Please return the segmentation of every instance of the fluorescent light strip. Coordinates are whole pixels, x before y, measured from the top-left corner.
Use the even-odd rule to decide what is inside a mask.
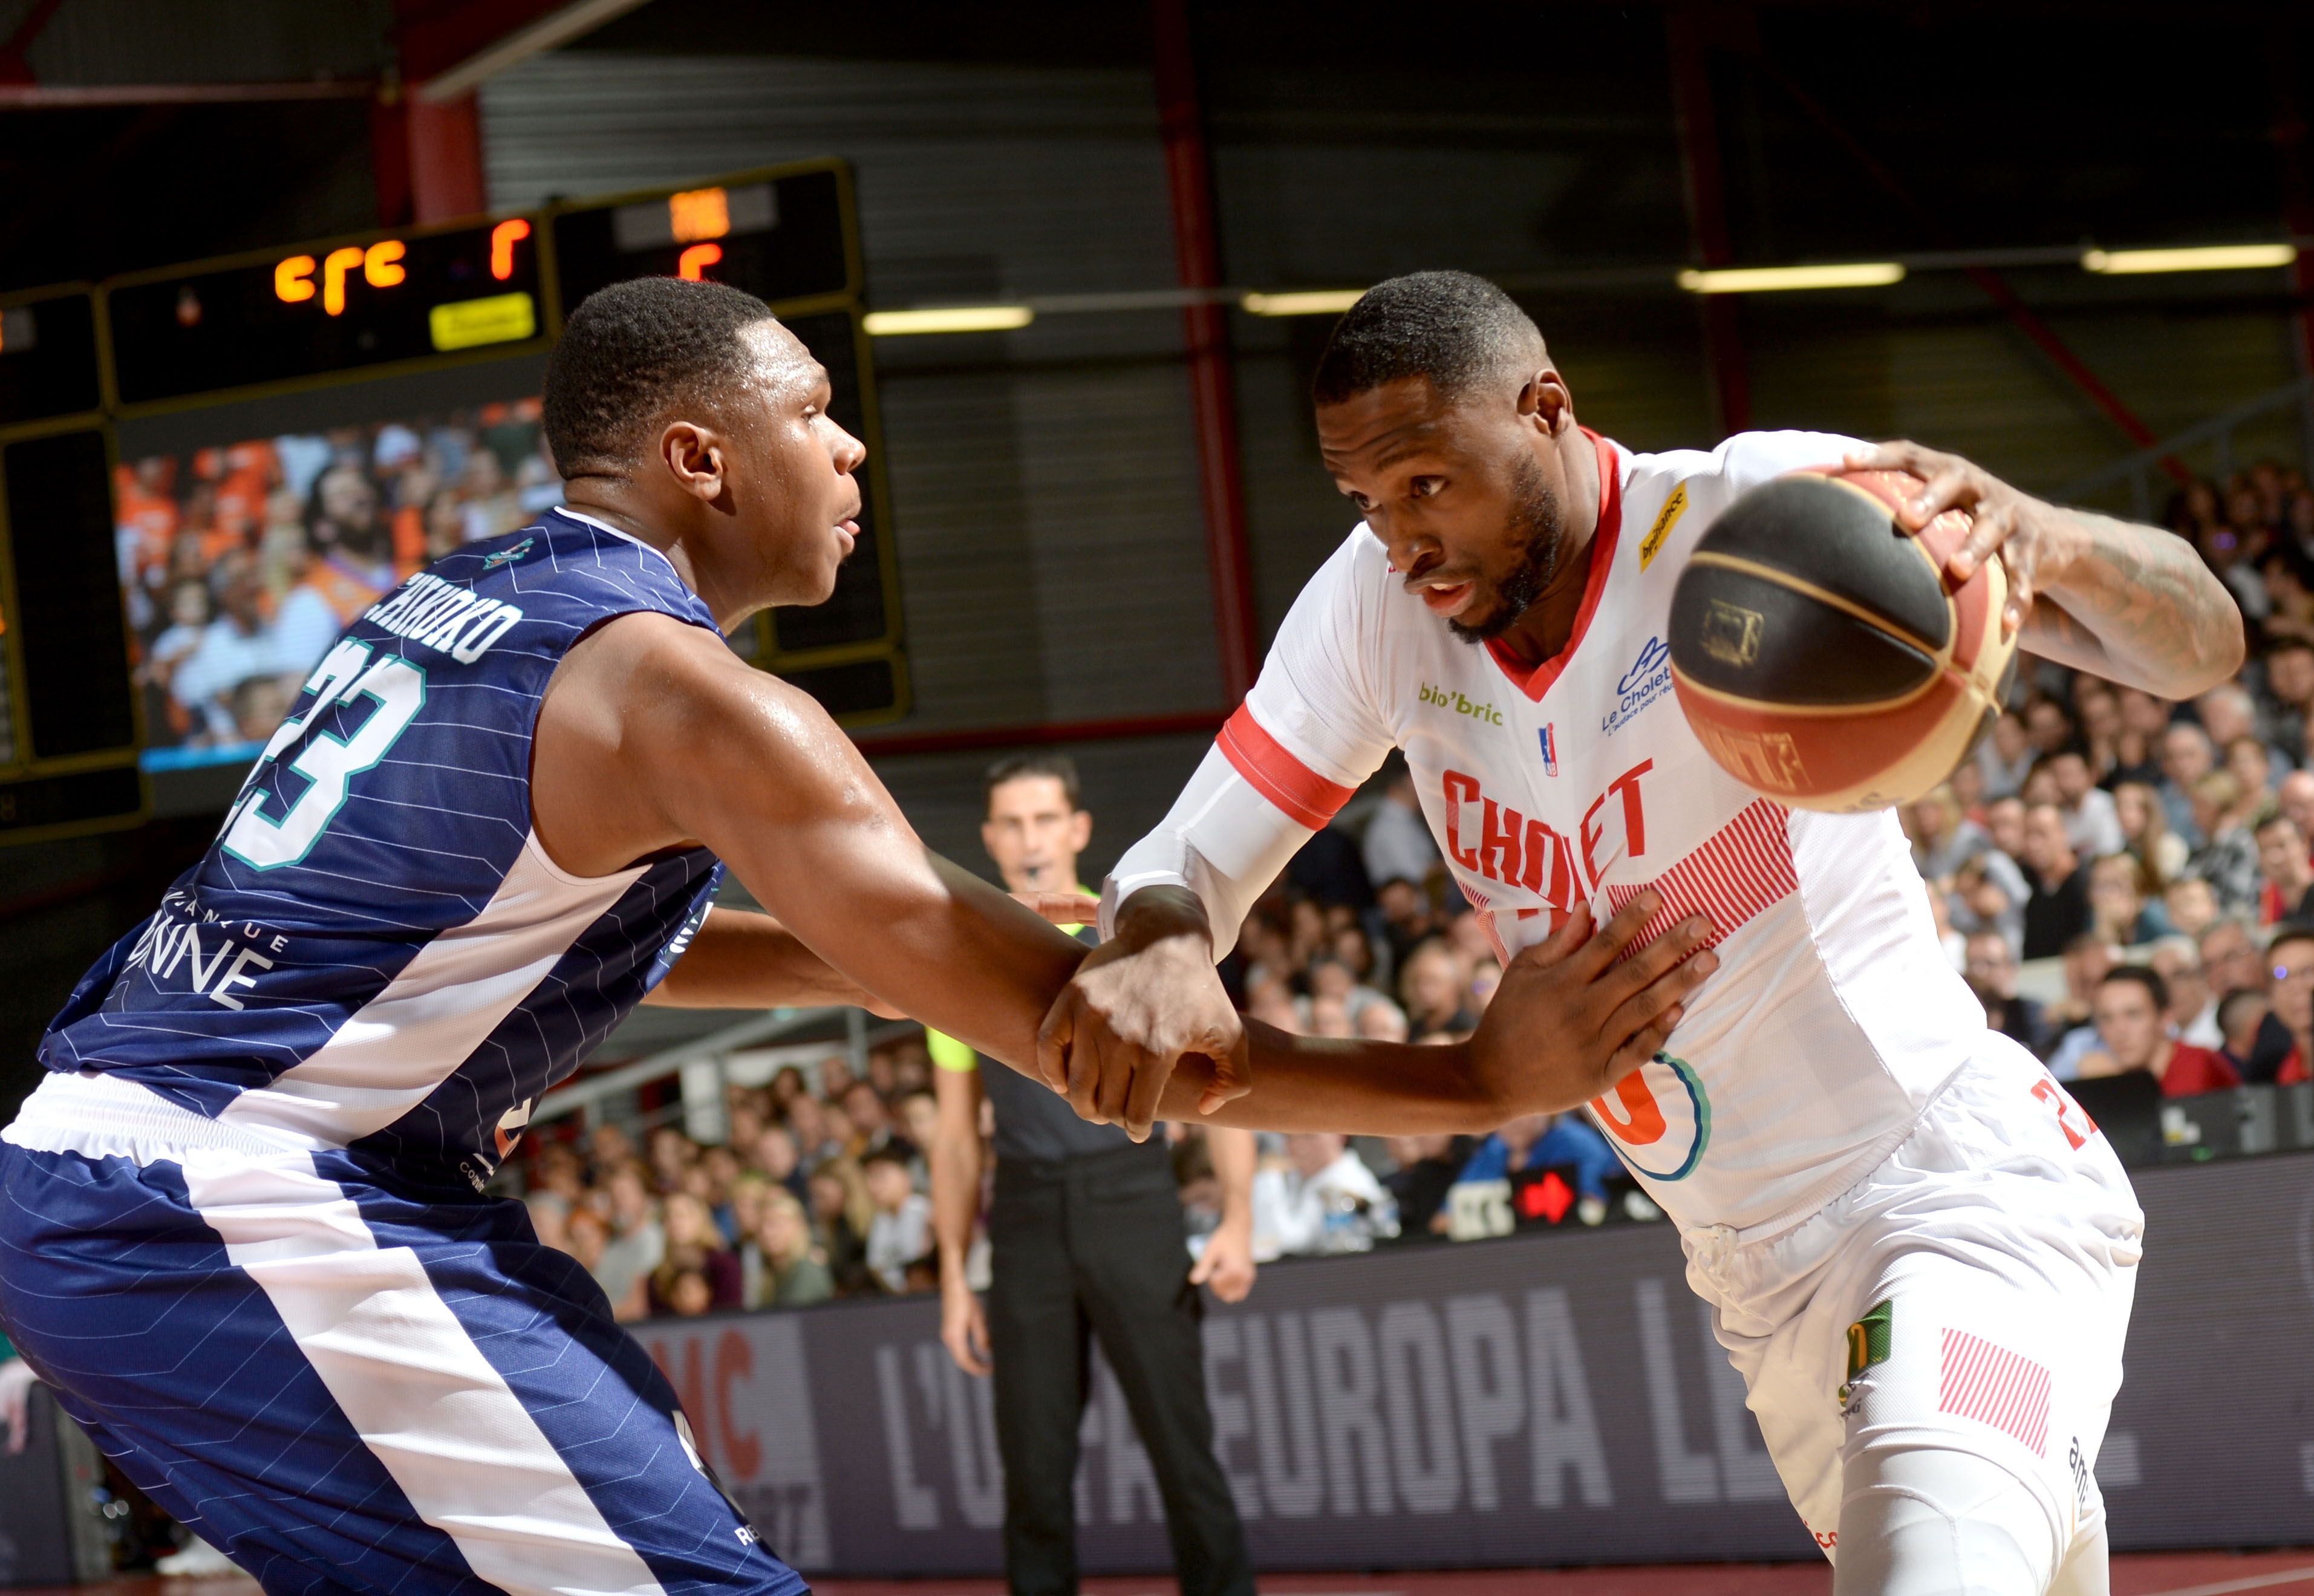
[[[1036,318],[1034,310],[1025,305],[992,305],[870,312],[864,318],[864,329],[871,337],[976,332],[1014,330],[1027,326]]]
[[[1828,265],[1680,271],[1676,279],[1680,288],[1704,295],[1891,286],[1906,276],[1905,266],[1895,262],[1862,262]]]
[[[2299,252],[2293,244],[2277,243],[2114,251],[2090,250],[2080,258],[2084,269],[2106,275],[2124,275],[2278,268],[2292,264]]]
[[[1272,294],[1252,292],[1245,294],[1240,301],[1241,308],[1252,314],[1271,317],[1311,315],[1338,315],[1349,310],[1363,295],[1365,289],[1289,292]]]

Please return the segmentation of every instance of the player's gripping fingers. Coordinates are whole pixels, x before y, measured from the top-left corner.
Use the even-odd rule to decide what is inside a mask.
[[[1122,1121],[1130,1139],[1137,1143],[1146,1140],[1153,1125],[1162,1091],[1178,1063],[1178,1058],[1165,1058],[1144,1052],[1138,1062],[1123,1107]]]
[[[1974,468],[1954,457],[1938,455],[1924,463],[1934,467],[1921,492],[1903,507],[1903,519],[1917,533],[1946,510],[1956,507],[1972,509],[1980,497],[1981,483]]]
[[[1098,1079],[1095,1083],[1094,1102],[1099,1117],[1104,1123],[1123,1124],[1126,1121],[1135,1080],[1151,1068],[1153,1058],[1147,1048],[1135,1043],[1113,1040],[1103,1050]]]
[[[1662,906],[1660,896],[1651,888],[1643,888],[1590,938],[1574,957],[1573,971],[1585,980],[1594,980],[1615,962]]]
[[[1079,1000],[1073,984],[1063,989],[1039,1027],[1036,1057],[1039,1073],[1048,1087],[1064,1096],[1070,1093],[1070,1054],[1076,1029],[1076,1010]]]
[[[1104,1077],[1116,1067],[1110,1052],[1121,1045],[1105,1035],[1105,1028],[1096,1021],[1080,1025],[1068,1050],[1065,1093],[1073,1109],[1080,1117],[1092,1123],[1108,1123],[1100,1106],[1099,1096]]]
[[[1588,902],[1578,899],[1561,923],[1541,940],[1521,950],[1514,958],[1514,964],[1522,962],[1539,967],[1545,967],[1561,963],[1583,948],[1590,939],[1593,922]]]
[[[1631,1035],[1613,1054],[1599,1083],[1603,1092],[1629,1074],[1645,1066],[1666,1043],[1684,1012],[1683,1005],[1674,1005]]]
[[[1241,1024],[1234,1038],[1226,1049],[1210,1049],[1207,1054],[1214,1064],[1214,1073],[1200,1096],[1197,1111],[1202,1115],[1214,1114],[1228,1102],[1252,1091],[1250,1039]]]

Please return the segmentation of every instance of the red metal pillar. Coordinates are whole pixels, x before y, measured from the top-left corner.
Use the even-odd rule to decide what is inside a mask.
[[[413,93],[406,101],[409,144],[409,176],[415,221],[421,225],[479,214],[488,208],[476,97],[471,93],[442,103],[429,103]]]
[[[1724,177],[1706,48],[1730,21],[1724,8],[1681,6],[1668,19],[1671,73],[1681,149],[1684,192],[1693,248],[1700,266],[1709,269],[1732,264],[1734,252],[1727,221]],[[1735,295],[1699,295],[1699,313],[1718,430],[1722,436],[1747,429],[1751,422],[1750,394],[1739,306]],[[1748,22],[1748,13],[1736,20],[1737,26]]]
[[[1227,310],[1221,304],[1199,304],[1184,307],[1183,325],[1194,419],[1199,451],[1203,508],[1221,669],[1225,699],[1232,707],[1248,693],[1259,666],[1260,650],[1241,475]],[[1210,172],[1186,0],[1152,0],[1157,97],[1168,171],[1179,283],[1186,289],[1213,289],[1222,286]]]

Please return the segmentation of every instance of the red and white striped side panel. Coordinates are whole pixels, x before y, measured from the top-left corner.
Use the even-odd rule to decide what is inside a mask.
[[[2045,1367],[1965,1332],[1947,1327],[1943,1333],[1939,1411],[1981,1421],[2011,1436],[2037,1455],[2046,1456],[2051,1375]]]
[[[1766,799],[1756,799],[1718,833],[1653,882],[1611,886],[1607,892],[1609,914],[1620,912],[1643,887],[1652,886],[1662,898],[1663,909],[1625,953],[1636,953],[1679,921],[1696,913],[1709,915],[1714,926],[1714,944],[1798,888],[1786,824],[1787,809]]]

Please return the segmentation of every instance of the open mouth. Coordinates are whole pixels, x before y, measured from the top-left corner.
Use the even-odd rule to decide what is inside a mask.
[[[1469,603],[1475,590],[1475,581],[1466,580],[1446,585],[1426,583],[1419,586],[1418,590],[1423,602],[1434,613],[1449,619],[1459,613]]]

